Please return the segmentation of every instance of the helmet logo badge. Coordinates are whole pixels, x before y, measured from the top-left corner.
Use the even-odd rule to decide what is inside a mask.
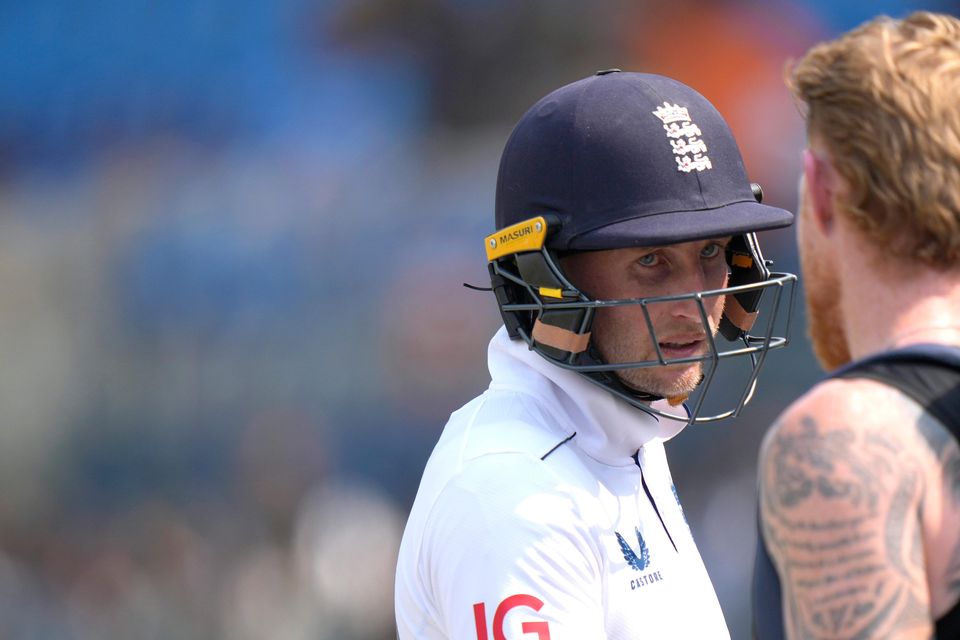
[[[678,167],[678,171],[688,173],[694,170],[701,171],[712,169],[712,162],[706,154],[707,150],[706,144],[700,137],[702,133],[698,126],[692,122],[687,108],[666,102],[651,113],[663,121],[663,127],[670,142]]]

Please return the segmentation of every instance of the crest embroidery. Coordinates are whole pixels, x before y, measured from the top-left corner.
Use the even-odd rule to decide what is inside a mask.
[[[700,137],[702,133],[698,126],[691,121],[687,108],[666,102],[651,113],[663,121],[663,127],[672,147],[678,167],[678,171],[688,173],[693,170],[700,171],[712,169],[712,164],[707,154],[707,146]]]
[[[650,564],[650,553],[640,532],[638,527],[634,529],[639,543],[639,556],[630,546],[619,532],[615,532],[618,541],[624,558],[630,567],[640,572]]]

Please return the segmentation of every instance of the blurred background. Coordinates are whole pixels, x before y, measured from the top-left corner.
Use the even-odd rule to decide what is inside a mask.
[[[542,94],[601,69],[613,67],[671,75],[699,89],[725,114],[740,142],[751,178],[764,186],[767,202],[794,210],[803,124],[782,82],[784,63],[810,46],[881,12],[901,17],[919,4],[890,0],[827,1],[319,0],[96,0],[82,2],[0,2],[0,609],[0,639],[177,638],[384,640],[393,637],[392,588],[396,548],[422,469],[448,414],[486,386],[485,348],[499,322],[492,296],[460,286],[486,283],[482,237],[493,229],[493,193],[500,150],[515,121]],[[688,430],[668,446],[675,481],[735,638],[747,638],[755,524],[755,461],[762,434],[776,413],[819,377],[798,306],[791,346],[770,356],[755,403],[735,422]],[[760,239],[780,270],[798,269],[791,229]],[[956,3],[929,2],[923,8],[955,12]]]

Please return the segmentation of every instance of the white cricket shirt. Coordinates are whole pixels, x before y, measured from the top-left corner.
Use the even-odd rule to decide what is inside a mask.
[[[396,579],[396,613],[400,640],[573,640],[657,638],[726,639],[730,638],[716,595],[681,509],[662,445],[684,427],[683,421],[657,420],[575,374],[548,362],[520,341],[511,341],[502,327],[490,343],[488,357],[492,382],[487,390],[451,416],[428,462],[401,542]]]

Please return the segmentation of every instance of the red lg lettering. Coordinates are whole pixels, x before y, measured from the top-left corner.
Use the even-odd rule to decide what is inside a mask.
[[[486,621],[485,604],[481,602],[473,605],[474,616],[475,620],[475,625],[477,633],[477,640],[488,640],[486,625]]]
[[[517,594],[504,599],[500,604],[495,612],[493,624],[494,630],[494,640],[507,640],[504,634],[503,627],[504,618],[511,609],[522,606],[531,608],[538,612],[544,603],[536,597],[525,594]],[[537,633],[538,640],[550,640],[550,634],[547,621],[522,623],[521,628],[524,634]]]
[[[515,608],[525,606],[539,612],[544,603],[539,599],[529,594],[515,594],[504,599],[498,606],[494,614],[493,625],[494,640],[507,640],[503,628],[504,619],[509,611]],[[488,640],[486,621],[485,603],[480,602],[473,605],[474,616],[477,635],[477,640]],[[522,622],[521,628],[524,635],[537,633],[537,640],[550,640],[550,634],[548,622],[544,621],[536,622]]]

